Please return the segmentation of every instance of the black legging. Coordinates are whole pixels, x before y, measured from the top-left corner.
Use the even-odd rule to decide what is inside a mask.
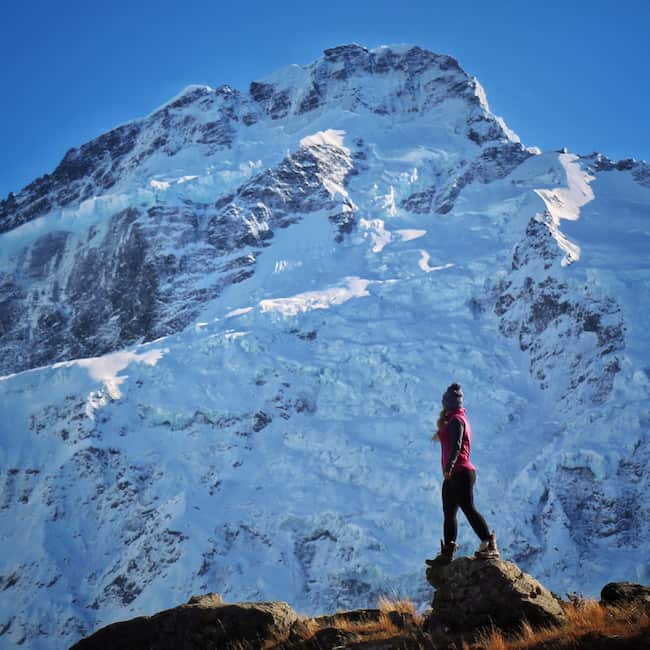
[[[464,513],[477,536],[483,541],[487,540],[490,536],[489,529],[485,520],[475,508],[473,498],[473,488],[476,478],[476,472],[472,470],[460,470],[452,475],[450,479],[445,479],[442,486],[442,495],[444,518],[444,531],[445,545],[455,541],[457,536],[457,513],[459,506]]]

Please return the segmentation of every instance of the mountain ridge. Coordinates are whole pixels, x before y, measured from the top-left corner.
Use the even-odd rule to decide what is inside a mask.
[[[290,109],[303,113],[309,113],[320,107],[321,94],[331,81],[342,84],[345,97],[345,80],[354,73],[367,72],[376,75],[397,71],[406,75],[406,90],[414,93],[416,89],[408,87],[408,78],[436,65],[443,74],[452,71],[448,78],[453,79],[456,72],[462,77],[449,90],[477,102],[489,113],[484,94],[477,81],[462,70],[454,58],[433,54],[414,45],[398,53],[387,47],[372,50],[352,45],[326,49],[324,58],[306,66],[291,66],[283,71],[298,69],[308,77],[302,87],[295,88],[300,99],[288,104],[292,79],[287,87],[276,89],[273,82],[285,81],[281,71],[251,83],[249,91],[245,94],[226,85],[213,89],[208,86],[193,85],[187,87],[171,100],[152,112],[149,116],[124,123],[76,149],[70,149],[52,174],[46,174],[0,203],[0,231],[5,231],[27,222],[57,207],[64,207],[78,200],[89,198],[92,189],[109,190],[119,181],[115,176],[123,158],[131,152],[142,134],[158,123],[167,130],[171,125],[172,111],[203,103],[218,119],[194,125],[197,144],[220,147],[232,144],[234,118],[249,127],[263,116],[276,120],[290,116]],[[113,161],[112,169],[95,171],[94,186],[72,191],[70,185],[78,181],[90,170],[85,163],[86,159],[98,158],[107,150]],[[148,138],[150,142],[133,162],[141,165],[142,159],[160,149],[173,156],[178,145],[168,142],[163,134]],[[478,131],[473,130],[473,138],[494,137],[498,130],[479,135],[481,128],[477,125]],[[352,96],[351,105],[367,106],[366,99]],[[68,186],[58,190],[55,198],[46,196],[59,185]],[[372,110],[388,113],[380,104]],[[442,76],[434,81],[439,84],[448,79]],[[242,111],[240,118],[232,111]],[[341,68],[331,68],[340,63]],[[17,214],[11,221],[11,213]]]

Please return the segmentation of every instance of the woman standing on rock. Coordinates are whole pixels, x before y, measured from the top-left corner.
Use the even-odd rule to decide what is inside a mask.
[[[476,478],[476,468],[470,461],[471,429],[463,404],[463,394],[460,384],[454,383],[447,388],[442,398],[442,409],[437,424],[437,432],[432,439],[441,443],[442,467],[444,478],[442,489],[442,497],[444,517],[444,544],[441,540],[441,553],[433,560],[427,560],[427,565],[451,563],[457,547],[457,512],[460,507],[481,542],[474,557],[486,559],[495,559],[499,557],[495,533],[490,531],[483,516],[475,509],[473,498],[473,488]]]

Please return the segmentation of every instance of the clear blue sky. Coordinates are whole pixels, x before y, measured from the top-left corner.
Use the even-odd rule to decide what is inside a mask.
[[[68,148],[76,146],[121,123],[146,114],[190,83],[229,84],[244,91],[250,81],[290,63],[307,63],[319,57],[324,48],[353,41],[369,47],[393,43],[411,43],[456,57],[468,72],[478,77],[486,90],[493,111],[503,116],[526,144],[548,149],[566,146],[576,153],[602,152],[615,159],[632,157],[650,160],[650,0],[494,0],[490,1],[434,0],[302,0],[177,0],[92,2],[76,0],[6,0],[0,18],[0,198],[54,168]]]

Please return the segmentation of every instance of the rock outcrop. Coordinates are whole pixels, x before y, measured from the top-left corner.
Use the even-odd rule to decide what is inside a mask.
[[[363,649],[370,650],[431,650],[462,647],[481,648],[486,644],[486,634],[493,632],[517,638],[524,622],[530,625],[526,647],[533,650],[556,648],[645,648],[650,637],[647,614],[650,603],[650,587],[629,583],[610,583],[603,588],[600,613],[591,627],[583,613],[579,619],[570,613],[586,606],[588,612],[600,611],[599,605],[592,601],[563,602],[511,562],[495,560],[479,560],[462,557],[451,563],[427,568],[427,579],[436,589],[430,613],[422,619],[411,602],[380,599],[379,608],[350,610],[314,617],[301,617],[285,602],[224,603],[220,595],[212,593],[192,597],[186,604],[149,616],[111,624],[75,644],[70,650],[103,650],[117,648],[121,650],[255,650],[260,649],[293,650]],[[641,605],[632,609],[607,608],[612,605]],[[536,639],[530,635],[538,628],[543,628],[541,636]]]
[[[297,620],[297,615],[288,604],[281,602],[269,602],[225,604],[216,593],[192,597],[188,603],[159,613],[151,617],[145,616],[108,625],[74,645],[72,650],[105,650],[109,648],[119,648],[123,650],[142,650],[152,648],[159,650],[225,650],[231,648],[263,647],[281,643],[288,638],[292,626]]]
[[[427,579],[436,589],[432,604],[432,612],[428,620],[428,627],[432,630],[442,627],[463,634],[494,626],[504,630],[515,630],[526,620],[533,626],[549,625],[556,626],[564,622],[565,616],[559,599],[532,577],[524,572],[514,563],[500,560],[481,560],[462,557],[445,566],[429,567],[427,571]]]
[[[108,625],[75,644],[70,650],[105,650],[117,648],[121,650],[255,650],[265,648],[280,650],[326,650],[332,648],[355,648],[380,649],[397,648],[417,650],[436,647],[420,627],[414,610],[401,608],[386,601],[380,609],[357,609],[316,617],[300,617],[284,602],[225,604],[218,594],[210,593],[192,597],[187,603],[151,616],[145,616]]]
[[[628,582],[611,582],[604,586],[601,592],[601,597],[600,601],[602,605],[624,605],[634,603],[644,606],[650,606],[650,587]]]

